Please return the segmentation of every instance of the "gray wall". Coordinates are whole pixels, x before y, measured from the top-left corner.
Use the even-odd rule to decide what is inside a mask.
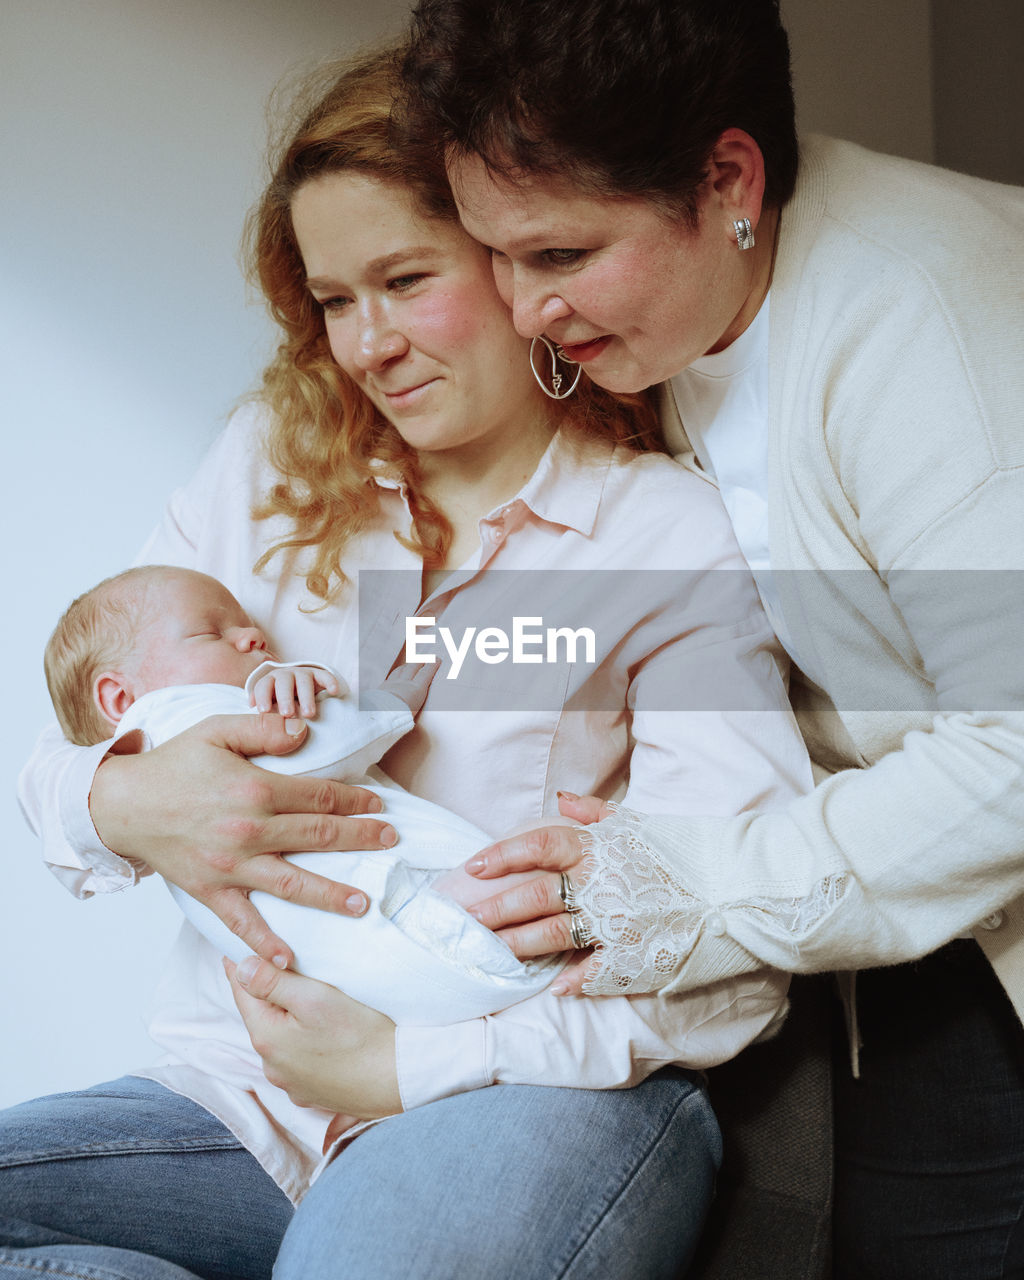
[[[407,0],[100,0],[2,0],[0,10],[0,149],[0,422],[6,457],[2,536],[9,619],[2,646],[7,731],[0,746],[4,892],[0,900],[0,956],[7,1051],[0,1066],[0,1103],[108,1077],[153,1058],[140,1014],[177,921],[160,884],[78,904],[43,869],[13,799],[13,779],[49,709],[40,669],[41,645],[70,597],[126,562],[154,523],[170,489],[186,478],[238,395],[254,383],[270,339],[259,308],[248,302],[234,258],[244,211],[260,185],[266,95],[286,71],[402,23]],[[1022,181],[1019,143],[1021,22],[1020,0],[935,1],[783,0],[792,35],[801,123],[884,149]]]
[[[235,257],[244,213],[261,184],[266,100],[280,77],[405,21],[406,0],[349,0],[339,5],[287,0],[0,0],[0,192],[0,424],[6,457],[2,536],[9,619],[2,644],[7,732],[0,744],[5,892],[0,898],[0,964],[7,977],[0,994],[6,1050],[0,1061],[0,1105],[46,1091],[101,1080],[154,1059],[141,1013],[178,924],[163,885],[152,880],[130,893],[76,902],[43,867],[13,797],[14,778],[49,710],[41,669],[42,646],[62,608],[83,588],[127,563],[154,524],[171,489],[186,479],[238,396],[254,383],[270,345],[261,307],[249,302]]]
[[[935,163],[1002,182],[1024,186],[1024,4],[1015,0],[932,0],[932,74]]]

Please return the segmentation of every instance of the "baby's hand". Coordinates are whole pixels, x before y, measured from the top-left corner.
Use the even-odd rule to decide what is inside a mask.
[[[284,718],[300,715],[307,719],[315,718],[317,713],[316,694],[321,690],[331,695],[339,694],[338,681],[328,672],[320,668],[306,667],[292,667],[273,670],[259,679],[252,688],[250,695],[250,703],[262,712],[276,709]]]

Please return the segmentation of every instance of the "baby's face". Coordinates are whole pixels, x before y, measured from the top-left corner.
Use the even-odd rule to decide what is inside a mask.
[[[144,608],[148,620],[140,631],[130,660],[136,696],[175,684],[220,683],[243,687],[250,673],[269,657],[264,636],[233,597],[220,583],[204,574],[182,569],[168,580],[148,590]]]

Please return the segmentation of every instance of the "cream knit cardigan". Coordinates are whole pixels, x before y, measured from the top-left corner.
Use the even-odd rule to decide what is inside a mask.
[[[1024,1019],[1024,575],[1024,202],[1023,191],[872,153],[844,142],[812,137],[804,144],[798,189],[783,213],[771,298],[770,457],[770,556],[778,581],[784,620],[803,668],[793,676],[792,699],[820,781],[813,793],[776,812],[723,820],[618,815],[593,828],[595,869],[582,898],[606,944],[597,981],[588,990],[686,989],[766,964],[797,972],[856,969],[915,958],[972,929]]]

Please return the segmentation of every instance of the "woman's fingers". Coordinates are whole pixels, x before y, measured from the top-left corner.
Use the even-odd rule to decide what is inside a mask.
[[[281,967],[291,964],[292,952],[266,924],[247,896],[256,889],[296,903],[349,916],[363,915],[369,905],[364,893],[292,864],[281,853],[386,849],[396,844],[397,834],[390,824],[366,815],[381,811],[382,803],[374,793],[327,780],[290,777],[261,769],[243,757],[264,752],[283,754],[305,740],[305,722],[287,722],[278,714],[214,717],[147,753],[110,758],[97,772],[89,802],[96,827],[106,846],[123,855],[139,858],[213,911],[254,952]]]
[[[238,755],[249,756],[264,753],[278,755],[287,754],[294,750],[306,739],[306,724],[300,719],[288,719],[272,711],[264,711],[257,715],[220,716],[210,717],[186,732],[200,738],[209,745],[224,747]]]
[[[275,804],[276,811],[267,818],[260,831],[258,841],[252,850],[252,855],[268,851],[283,853],[334,851],[371,851],[392,848],[397,842],[397,833],[391,825],[381,820],[364,817],[347,817],[336,813],[303,809],[293,810],[280,809]],[[282,803],[294,803],[290,798]]]
[[[231,987],[232,996],[254,1048],[263,1060],[264,1072],[271,1083],[283,1088],[286,1082],[276,1074],[270,1059],[282,1035],[294,1035],[296,1026],[288,1001],[288,978],[294,976],[280,971],[255,957],[248,957],[236,966],[226,958],[221,959]],[[280,987],[274,980],[274,975],[285,980]]]
[[[325,905],[309,896],[325,893],[327,883],[313,873],[281,861],[278,855],[291,853],[341,851],[375,851],[393,848],[399,839],[394,827],[378,818],[345,816],[344,810],[355,802],[338,792],[335,802],[342,813],[321,808],[323,783],[312,793],[303,793],[311,780],[281,779],[296,784],[296,789],[273,787],[255,821],[240,820],[232,825],[231,836],[235,842],[235,852],[217,860],[222,880],[249,889],[259,889],[307,905]],[[330,789],[341,785],[330,783]]]
[[[284,858],[274,855],[266,855],[249,861],[245,868],[248,890],[261,890],[274,896],[300,905],[344,915],[361,916],[367,911],[368,901],[361,890],[302,868]],[[262,954],[262,949],[252,948]]]
[[[379,797],[368,791],[325,780],[287,777],[261,769],[243,757],[263,751],[285,752],[305,737],[305,723],[298,722],[300,734],[291,735],[280,715],[214,717],[147,753],[111,757],[98,769],[90,797],[90,809],[100,838],[115,852],[140,859],[216,913],[254,951],[277,964],[291,963],[291,951],[263,922],[246,895],[256,889],[302,904],[347,915],[363,915],[368,905],[364,894],[298,867],[278,856],[290,852],[390,848],[397,842],[396,831],[387,823],[365,815],[382,809]]]
[[[286,969],[294,962],[294,954],[285,942],[269,928],[265,920],[251,903],[245,890],[230,887],[214,891],[207,899],[205,903],[224,923],[235,934],[255,953],[279,969]]]
[[[531,879],[469,907],[469,913],[481,923],[494,930],[519,959],[525,959],[579,948],[582,914],[568,912],[562,897],[563,886],[562,873],[540,873]],[[569,887],[576,882],[572,874],[566,873]]]
[[[270,1082],[286,1090],[298,1105],[316,1106],[353,1117],[373,1118],[402,1110],[396,1063],[394,1023],[383,1014],[358,1003],[337,989],[294,972],[281,972],[252,956],[235,966],[225,959],[224,965],[238,1009]]]
[[[543,873],[531,878],[469,907],[469,914],[490,929],[510,931],[506,927],[528,921],[543,920],[550,921],[565,913],[565,906],[559,892],[561,875]],[[551,935],[558,944],[529,954],[542,954],[552,951],[565,950],[572,943],[559,933]]]
[[[469,907],[469,913],[481,923],[495,931],[518,958],[524,959],[578,948],[580,916],[568,913],[564,893],[583,877],[583,851],[580,834],[575,828],[554,826],[537,829],[507,839],[484,850],[466,864],[466,870],[483,879],[536,869],[539,873]],[[576,807],[596,821],[605,814],[603,802],[587,798]],[[578,926],[574,937],[574,919]]]
[[[207,888],[202,897],[192,889],[188,891],[211,910],[254,952],[280,969],[290,967],[294,957],[284,940],[274,933],[249,899],[249,893],[256,889],[297,904],[352,917],[362,916],[368,910],[369,900],[361,890],[310,872],[277,855],[268,854],[251,858],[241,863],[234,873],[236,880],[244,880],[245,886],[229,885]]]
[[[589,825],[609,816],[612,811],[611,806],[605,801],[593,796],[580,797],[568,792],[558,792],[559,813],[583,825]]]
[[[364,788],[320,778],[290,776],[263,771],[262,775],[266,782],[268,807],[278,814],[294,814],[343,816],[376,814],[383,810],[383,802],[379,796]]]
[[[547,826],[510,837],[483,850],[465,864],[469,873],[482,878],[492,878],[509,873],[535,869],[559,871],[575,866],[581,859],[582,848],[579,834],[573,827],[559,826]]]
[[[472,906],[470,912],[479,922],[496,931],[518,958],[522,959],[574,949],[570,919],[560,892],[564,870],[571,884],[581,871],[582,851],[579,833],[569,827],[545,827],[509,838],[483,851],[466,865],[467,870],[482,878],[491,878],[510,873],[538,868],[550,869]]]
[[[519,925],[496,929],[497,935],[513,952],[520,960],[567,951],[576,950],[572,932],[572,918],[567,912],[563,912]]]
[[[594,966],[594,957],[591,951],[580,953],[578,958],[571,961],[562,971],[555,980],[550,989],[553,995],[560,996],[579,996],[584,994],[583,986]]]
[[[296,998],[297,975],[279,969],[254,956],[249,956],[236,965],[225,958],[223,962],[234,991],[241,989],[252,999],[267,1002],[281,1009],[288,1010]]]

